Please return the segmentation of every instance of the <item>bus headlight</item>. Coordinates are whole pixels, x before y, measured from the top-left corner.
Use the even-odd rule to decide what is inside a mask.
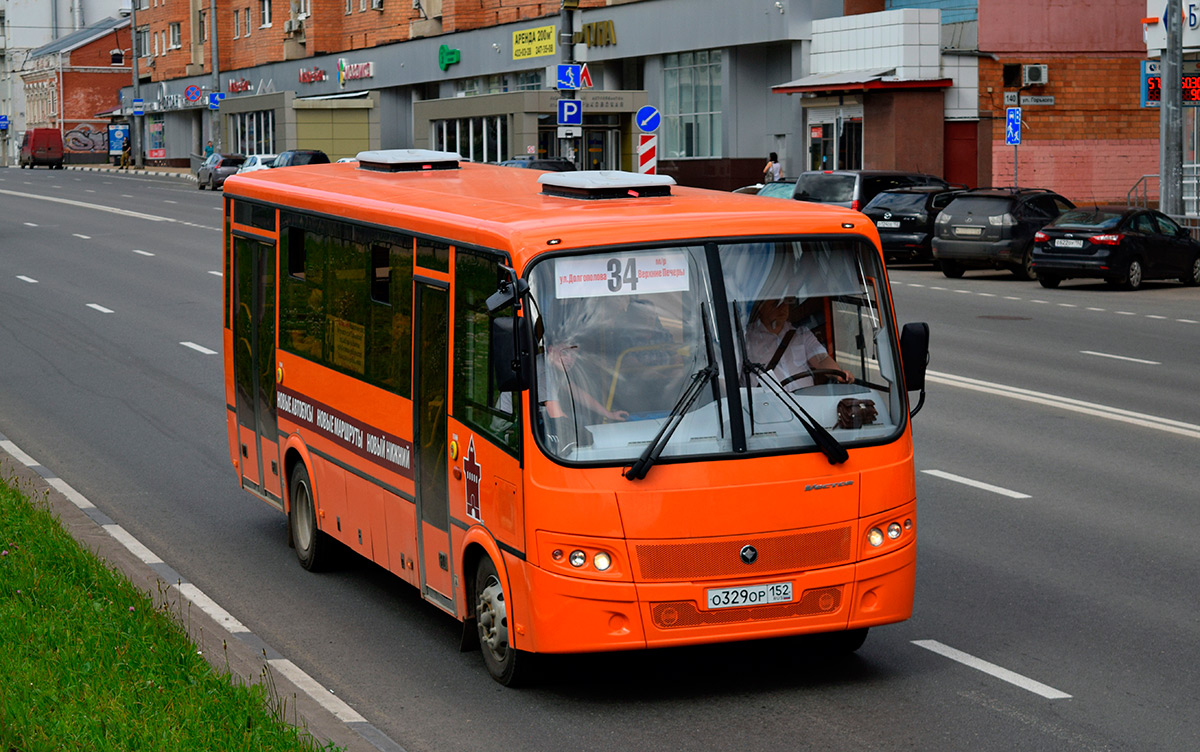
[[[876,527],[877,528],[871,528],[868,533],[868,541],[872,547],[879,547],[884,541],[884,536],[883,531]]]
[[[611,556],[605,552],[597,552],[593,558],[593,564],[597,571],[601,571],[602,572],[608,570],[612,564]]]
[[[899,538],[902,532],[901,526],[898,522],[889,523],[887,530],[887,534],[889,538],[894,540]]]
[[[569,557],[569,561],[572,566],[578,568],[583,567],[586,563],[586,556],[584,552],[580,550],[573,550]]]

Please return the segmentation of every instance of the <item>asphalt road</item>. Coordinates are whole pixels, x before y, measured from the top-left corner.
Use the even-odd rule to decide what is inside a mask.
[[[542,686],[508,691],[488,679],[477,653],[459,653],[457,624],[375,565],[353,560],[329,575],[306,574],[287,545],[284,517],[237,488],[226,445],[220,347],[220,198],[183,181],[98,173],[0,169],[0,431],[67,481],[246,625],[407,750],[777,749],[1180,750],[1200,748],[1200,730],[1191,718],[1200,703],[1198,576],[1200,572],[1200,401],[1195,398],[1200,352],[1200,289],[1153,282],[1135,294],[1077,281],[1049,291],[999,272],[972,272],[958,281],[918,267],[893,271],[893,291],[900,321],[928,320],[934,330],[928,403],[915,421],[921,532],[916,612],[905,624],[875,629],[854,657],[823,661],[803,639],[556,660]]]

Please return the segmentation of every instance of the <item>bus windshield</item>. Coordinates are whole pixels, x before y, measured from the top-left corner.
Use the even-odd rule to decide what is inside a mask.
[[[543,451],[562,462],[627,464],[639,458],[651,443],[660,441],[662,458],[817,450],[817,440],[806,420],[833,435],[842,446],[885,440],[897,434],[903,422],[903,404],[881,265],[873,248],[859,239],[798,239],[682,245],[632,251],[600,251],[542,259],[529,270],[535,354],[534,427]]]

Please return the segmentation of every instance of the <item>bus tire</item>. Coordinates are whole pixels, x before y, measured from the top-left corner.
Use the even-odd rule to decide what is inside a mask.
[[[818,649],[825,655],[832,658],[851,654],[857,651],[864,644],[870,628],[861,628],[836,632],[823,633],[816,636]]]
[[[320,571],[326,567],[332,555],[332,541],[318,529],[311,480],[303,463],[297,463],[291,474],[290,481],[289,536],[293,542],[297,557],[302,567],[309,571]]]
[[[509,645],[509,620],[507,612],[507,598],[495,566],[489,556],[484,555],[479,560],[473,585],[472,601],[475,612],[475,621],[485,665],[492,678],[506,686],[514,687],[527,682],[531,674],[533,656]]]

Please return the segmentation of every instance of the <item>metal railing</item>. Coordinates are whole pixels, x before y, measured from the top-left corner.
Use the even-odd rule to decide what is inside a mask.
[[[1194,237],[1200,237],[1200,164],[1183,164],[1183,174],[1182,189],[1185,215],[1169,215],[1174,220],[1191,231]],[[1127,193],[1127,203],[1131,206],[1147,208],[1158,208],[1159,174],[1148,174],[1142,176]]]

